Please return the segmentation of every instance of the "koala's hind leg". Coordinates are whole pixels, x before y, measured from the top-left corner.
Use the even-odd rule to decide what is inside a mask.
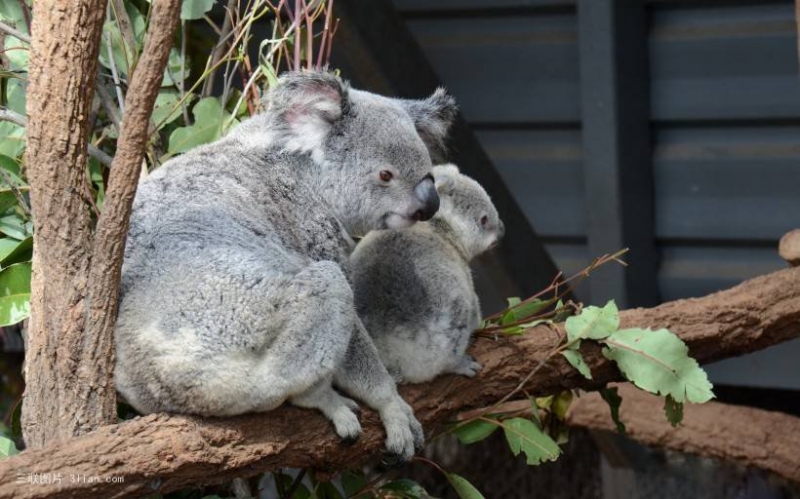
[[[422,427],[415,417],[411,408],[399,395],[394,381],[380,360],[377,350],[360,320],[358,320],[343,363],[336,372],[334,379],[335,384],[347,393],[357,398],[378,411],[387,434],[385,443],[387,450],[405,460],[413,456],[415,449],[420,448],[425,441]]]
[[[307,391],[290,399],[292,404],[300,407],[318,409],[332,422],[339,437],[348,441],[356,441],[361,434],[361,426],[354,411],[358,409],[358,404],[354,401],[338,394],[332,387],[332,381],[329,377]]]

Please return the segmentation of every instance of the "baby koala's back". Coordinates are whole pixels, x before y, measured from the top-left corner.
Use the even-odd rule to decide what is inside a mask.
[[[372,337],[385,365],[398,381],[423,382],[447,372],[473,376],[481,366],[465,353],[471,334],[480,324],[480,307],[474,288],[468,261],[495,244],[502,235],[503,228],[489,197],[477,183],[459,173],[457,168],[450,164],[433,168],[441,201],[440,212],[428,223],[419,223],[407,229],[371,232],[359,243],[350,259],[357,310]]]

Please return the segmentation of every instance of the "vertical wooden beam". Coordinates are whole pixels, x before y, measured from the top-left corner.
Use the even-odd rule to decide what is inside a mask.
[[[649,128],[649,90],[647,22],[644,0],[578,0],[578,13],[585,185],[589,254],[599,255],[627,247],[631,250],[626,257],[630,267],[608,266],[589,282],[592,303],[602,303],[613,297],[622,308],[653,305],[658,302],[657,273],[657,254],[655,244],[653,178]]]
[[[334,66],[342,69],[344,74],[369,90],[400,97],[417,98],[426,96],[442,84],[416,41],[395,10],[390,0],[348,0],[335,2],[336,16],[342,20],[334,44]],[[490,194],[506,226],[506,236],[501,246],[481,263],[490,270],[488,274],[499,293],[505,296],[527,296],[547,286],[557,273],[556,267],[489,158],[467,123],[459,116],[451,131],[451,159],[462,171],[482,184]]]

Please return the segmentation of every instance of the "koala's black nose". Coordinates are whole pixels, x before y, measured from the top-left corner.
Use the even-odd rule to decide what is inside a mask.
[[[415,197],[420,201],[421,206],[418,210],[414,212],[413,217],[416,221],[426,221],[432,218],[439,209],[440,202],[438,194],[436,190],[433,177],[429,174],[420,182],[415,186],[414,191]]]

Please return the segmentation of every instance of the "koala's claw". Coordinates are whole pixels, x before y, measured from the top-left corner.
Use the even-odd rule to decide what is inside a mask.
[[[456,374],[462,375],[468,377],[473,377],[481,370],[483,366],[479,363],[470,355],[464,355],[461,359],[458,365],[454,368],[452,372]]]
[[[389,452],[385,452],[382,456],[380,462],[383,466],[390,469],[394,469],[402,467],[407,461],[407,459],[400,455],[395,453]]]
[[[352,436],[343,437],[340,441],[342,445],[347,446],[351,446],[355,444],[359,441],[360,437],[360,432],[358,435]]]

